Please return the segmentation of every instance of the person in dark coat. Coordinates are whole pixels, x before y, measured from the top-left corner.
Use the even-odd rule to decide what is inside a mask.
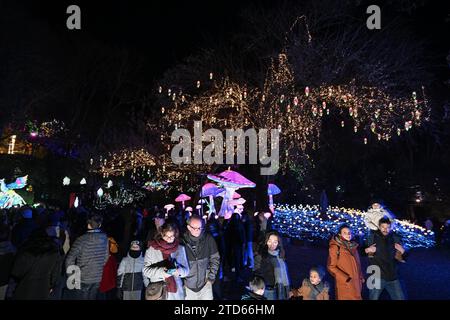
[[[265,281],[266,286],[264,294],[268,300],[287,300],[290,290],[290,281],[285,260],[285,252],[282,245],[282,240],[277,231],[271,231],[266,234],[264,240],[260,243],[258,252],[255,257],[254,274],[262,277]]]
[[[226,224],[225,233],[226,248],[227,252],[226,255],[232,270],[235,272],[235,281],[242,281],[241,277],[243,257],[243,247],[246,242],[244,226],[242,222],[240,213],[235,212]]]
[[[213,300],[213,283],[215,282],[220,263],[220,257],[216,243],[212,236],[204,231],[204,222],[201,217],[194,215],[187,220],[187,232],[183,235],[182,242],[184,244],[189,264],[190,271],[184,282],[186,293],[186,300]]]
[[[48,299],[52,291],[56,285],[59,277],[62,265],[62,258],[58,247],[52,239],[47,234],[44,229],[37,229],[31,234],[29,238],[18,251],[12,270],[11,274],[16,283],[16,287],[12,298],[15,300],[41,300]]]
[[[34,230],[38,228],[38,226],[33,219],[33,211],[29,208],[24,208],[22,212],[22,220],[18,224],[14,226],[12,230],[11,241],[14,246],[18,248],[25,242]]]
[[[222,282],[223,278],[223,268],[225,251],[225,246],[224,233],[222,227],[221,221],[216,217],[215,213],[211,213],[205,228],[208,233],[211,234],[215,241],[217,246],[220,258],[220,262],[219,269],[217,274],[216,279],[213,284],[213,292],[214,300],[222,300],[223,298]]]
[[[72,276],[74,266],[80,269],[80,288],[73,287],[76,298],[82,300],[96,300],[98,292],[99,285],[101,281],[104,267],[109,257],[109,243],[107,235],[100,230],[103,219],[99,214],[93,214],[88,217],[87,224],[88,231],[77,239],[75,241],[67,255],[65,265],[65,269],[69,277]]]
[[[242,220],[244,225],[246,242],[244,246],[243,265],[247,267],[247,264],[250,269],[253,269],[254,265],[253,241],[254,226],[252,217],[247,213],[247,212],[243,212],[242,216]]]
[[[404,300],[405,296],[398,276],[398,259],[396,259],[397,253],[398,251],[403,257],[405,254],[405,250],[399,242],[395,239],[397,238],[391,230],[391,220],[388,218],[383,218],[379,220],[379,230],[374,232],[371,244],[364,250],[368,254],[373,254],[373,257],[369,259],[369,265],[378,267],[381,273],[380,287],[376,288],[369,287],[369,296],[370,300],[378,300],[383,290],[386,290],[389,294],[392,300]]]
[[[0,301],[5,299],[9,281],[12,268],[14,261],[16,250],[15,248],[9,240],[10,229],[7,224],[1,224],[0,227]]]

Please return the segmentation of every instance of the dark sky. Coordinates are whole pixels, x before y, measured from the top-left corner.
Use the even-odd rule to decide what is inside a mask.
[[[26,0],[14,4],[15,10],[27,12],[36,19],[48,23],[51,31],[61,37],[88,37],[112,46],[124,46],[148,56],[154,70],[162,71],[173,63],[211,43],[228,37],[232,34],[238,32],[242,21],[239,14],[249,3],[256,3],[260,6],[271,7],[276,6],[279,1],[273,0],[237,0],[183,1],[179,0],[125,1],[84,0],[68,1],[51,1],[47,0],[35,1]],[[448,34],[445,18],[449,19],[449,12],[444,1],[408,0],[399,1],[373,1],[369,4],[380,3],[383,20],[399,17],[404,20],[417,36],[430,42],[430,54],[442,56],[448,49],[448,41],[444,40]],[[66,27],[66,7],[71,4],[80,5],[82,12],[82,30],[69,32]],[[400,12],[405,3],[424,3],[411,15]],[[365,8],[366,1],[362,1],[356,13]]]
[[[223,39],[238,31],[240,23],[239,13],[243,7],[252,2],[257,2],[262,5],[271,1],[230,0],[198,1],[176,1],[172,0],[160,1],[105,1],[101,0],[93,1],[45,1],[25,1],[20,4],[15,4],[17,10],[23,10],[39,21],[48,22],[51,32],[61,37],[67,37],[90,38],[110,46],[126,47],[148,56],[157,70],[161,71],[173,63],[194,52],[206,44],[219,39]],[[66,27],[66,7],[71,4],[80,5],[82,17],[82,31],[68,31]]]

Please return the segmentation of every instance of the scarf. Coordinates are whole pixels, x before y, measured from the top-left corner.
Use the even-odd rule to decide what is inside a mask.
[[[278,284],[285,286],[290,286],[287,270],[286,264],[283,259],[279,256],[279,250],[273,250],[275,251],[267,250],[270,255],[275,257],[277,259],[271,259],[273,264],[274,270],[275,279],[275,283]]]
[[[342,246],[351,252],[353,256],[352,250],[357,247],[358,247],[358,244],[356,242],[352,241],[348,241],[344,239],[342,239],[339,235],[335,237],[336,242],[341,246]]]
[[[321,293],[325,288],[323,281],[322,281],[317,285],[313,285],[310,281],[309,279],[305,279],[308,287],[311,289],[310,298],[310,299],[315,300],[317,300],[317,295]]]
[[[172,243],[168,243],[164,240],[160,239],[162,240],[154,240],[149,243],[152,248],[161,252],[163,256],[163,260],[165,260],[169,261],[170,259],[170,255],[175,252],[178,248],[179,244],[179,240],[176,240]],[[165,279],[167,286],[168,293],[169,292],[173,293],[177,292],[177,288],[175,278],[171,276]]]

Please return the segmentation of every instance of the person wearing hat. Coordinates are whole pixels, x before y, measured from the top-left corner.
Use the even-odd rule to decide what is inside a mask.
[[[123,258],[119,266],[117,274],[118,278],[117,280],[118,294],[119,298],[123,300],[141,300],[142,291],[148,284],[148,279],[143,277],[142,271],[144,267],[144,258],[142,254],[142,246],[139,241],[132,241],[128,252],[127,256]]]

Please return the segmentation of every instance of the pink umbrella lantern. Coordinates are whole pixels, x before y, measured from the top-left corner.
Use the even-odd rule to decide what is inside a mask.
[[[220,188],[216,185],[212,183],[206,183],[206,184],[202,186],[201,195],[201,197],[209,197],[209,201],[207,204],[209,208],[210,213],[215,214],[216,210],[215,211],[214,200],[213,198],[215,197],[224,190]]]
[[[224,195],[219,215],[224,217],[226,212],[233,212],[233,206],[229,205],[229,201],[233,199],[233,195],[235,191],[241,188],[253,188],[257,185],[238,173],[229,169],[219,174],[208,174],[207,177],[211,180],[216,182],[225,189],[225,195]]]
[[[281,190],[274,184],[268,184],[269,205],[269,207],[272,213],[274,213],[273,196],[281,193]]]
[[[184,202],[189,200],[192,198],[185,194],[181,194],[174,200],[177,202],[182,202],[182,206],[183,210],[185,209],[185,205]]]

